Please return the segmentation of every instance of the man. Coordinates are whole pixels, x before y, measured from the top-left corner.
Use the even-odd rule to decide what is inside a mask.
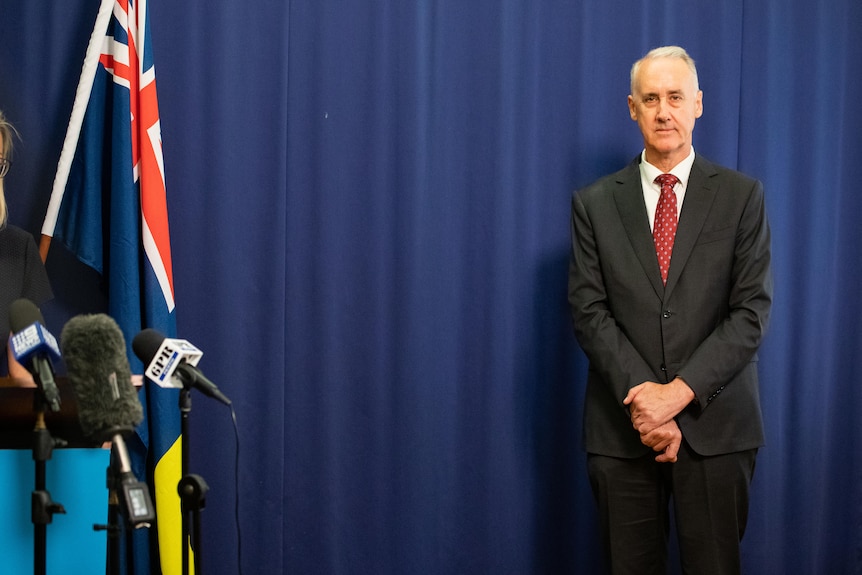
[[[591,484],[596,498],[609,569],[614,573],[648,574],[666,572],[669,507],[672,498],[683,571],[694,575],[740,572],[739,544],[747,521],[749,487],[763,434],[756,367],[756,352],[764,334],[771,305],[770,239],[761,182],[711,163],[694,152],[691,139],[695,123],[704,110],[694,62],[681,47],[663,47],[652,51],[632,66],[629,111],[642,133],[645,149],[630,165],[574,194],[572,206],[573,245],[569,276],[569,298],[576,335],[590,362],[584,410],[584,438]]]

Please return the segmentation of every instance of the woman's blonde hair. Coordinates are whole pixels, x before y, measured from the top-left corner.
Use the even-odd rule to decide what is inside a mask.
[[[17,135],[17,131],[12,124],[8,122],[2,110],[0,110],[0,140],[2,140],[2,146],[0,146],[0,156],[10,161],[13,147],[13,136]],[[5,177],[0,179],[0,229],[4,228],[7,221],[8,213],[5,195],[4,183]]]

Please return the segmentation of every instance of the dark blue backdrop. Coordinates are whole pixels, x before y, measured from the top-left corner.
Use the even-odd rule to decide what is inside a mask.
[[[862,343],[860,295],[862,95],[862,5],[857,1],[763,0],[751,2],[455,0],[401,2],[259,1],[254,3],[150,0],[173,242],[178,332],[206,352],[202,366],[236,402],[243,450],[239,486],[233,480],[234,442],[228,413],[201,397],[192,414],[192,466],[212,487],[203,516],[207,573],[237,572],[233,490],[240,489],[245,572],[346,574],[593,573],[599,562],[592,504],[578,441],[585,362],[573,340],[565,297],[570,192],[634,158],[642,144],[626,107],[629,64],[656,44],[682,44],[698,62],[706,110],[694,133],[697,152],[764,180],[773,231],[776,293],[773,321],[760,361],[768,443],[759,456],[744,562],[747,573],[862,573],[862,429],[857,416],[862,394],[858,372]],[[93,1],[36,2],[4,0],[0,29],[0,104],[24,136],[7,183],[12,222],[38,234],[96,7]],[[98,277],[54,247],[47,265],[58,296],[45,315],[56,333],[70,315],[102,307]]]

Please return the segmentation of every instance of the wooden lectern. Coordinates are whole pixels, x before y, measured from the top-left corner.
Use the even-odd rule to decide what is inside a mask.
[[[29,449],[31,445],[31,435],[35,424],[34,395],[38,390],[31,383],[29,387],[21,387],[27,383],[7,377],[0,379],[0,449]],[[77,400],[71,386],[65,378],[57,377],[56,382],[61,398],[61,410],[57,412],[46,411],[45,422],[53,437],[66,441],[65,448],[90,448],[99,447],[99,444],[84,437],[78,421],[78,411]]]

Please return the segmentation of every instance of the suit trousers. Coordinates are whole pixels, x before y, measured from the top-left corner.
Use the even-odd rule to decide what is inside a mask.
[[[740,542],[744,533],[748,514],[750,485],[755,467],[756,449],[722,455],[705,457],[695,454],[683,439],[676,463],[656,463],[654,452],[633,460],[592,454],[588,454],[588,469],[593,493],[596,498],[608,571],[614,575],[665,575],[667,571],[667,551],[670,528],[669,508],[672,501],[683,573],[690,575],[727,575],[740,573]]]

